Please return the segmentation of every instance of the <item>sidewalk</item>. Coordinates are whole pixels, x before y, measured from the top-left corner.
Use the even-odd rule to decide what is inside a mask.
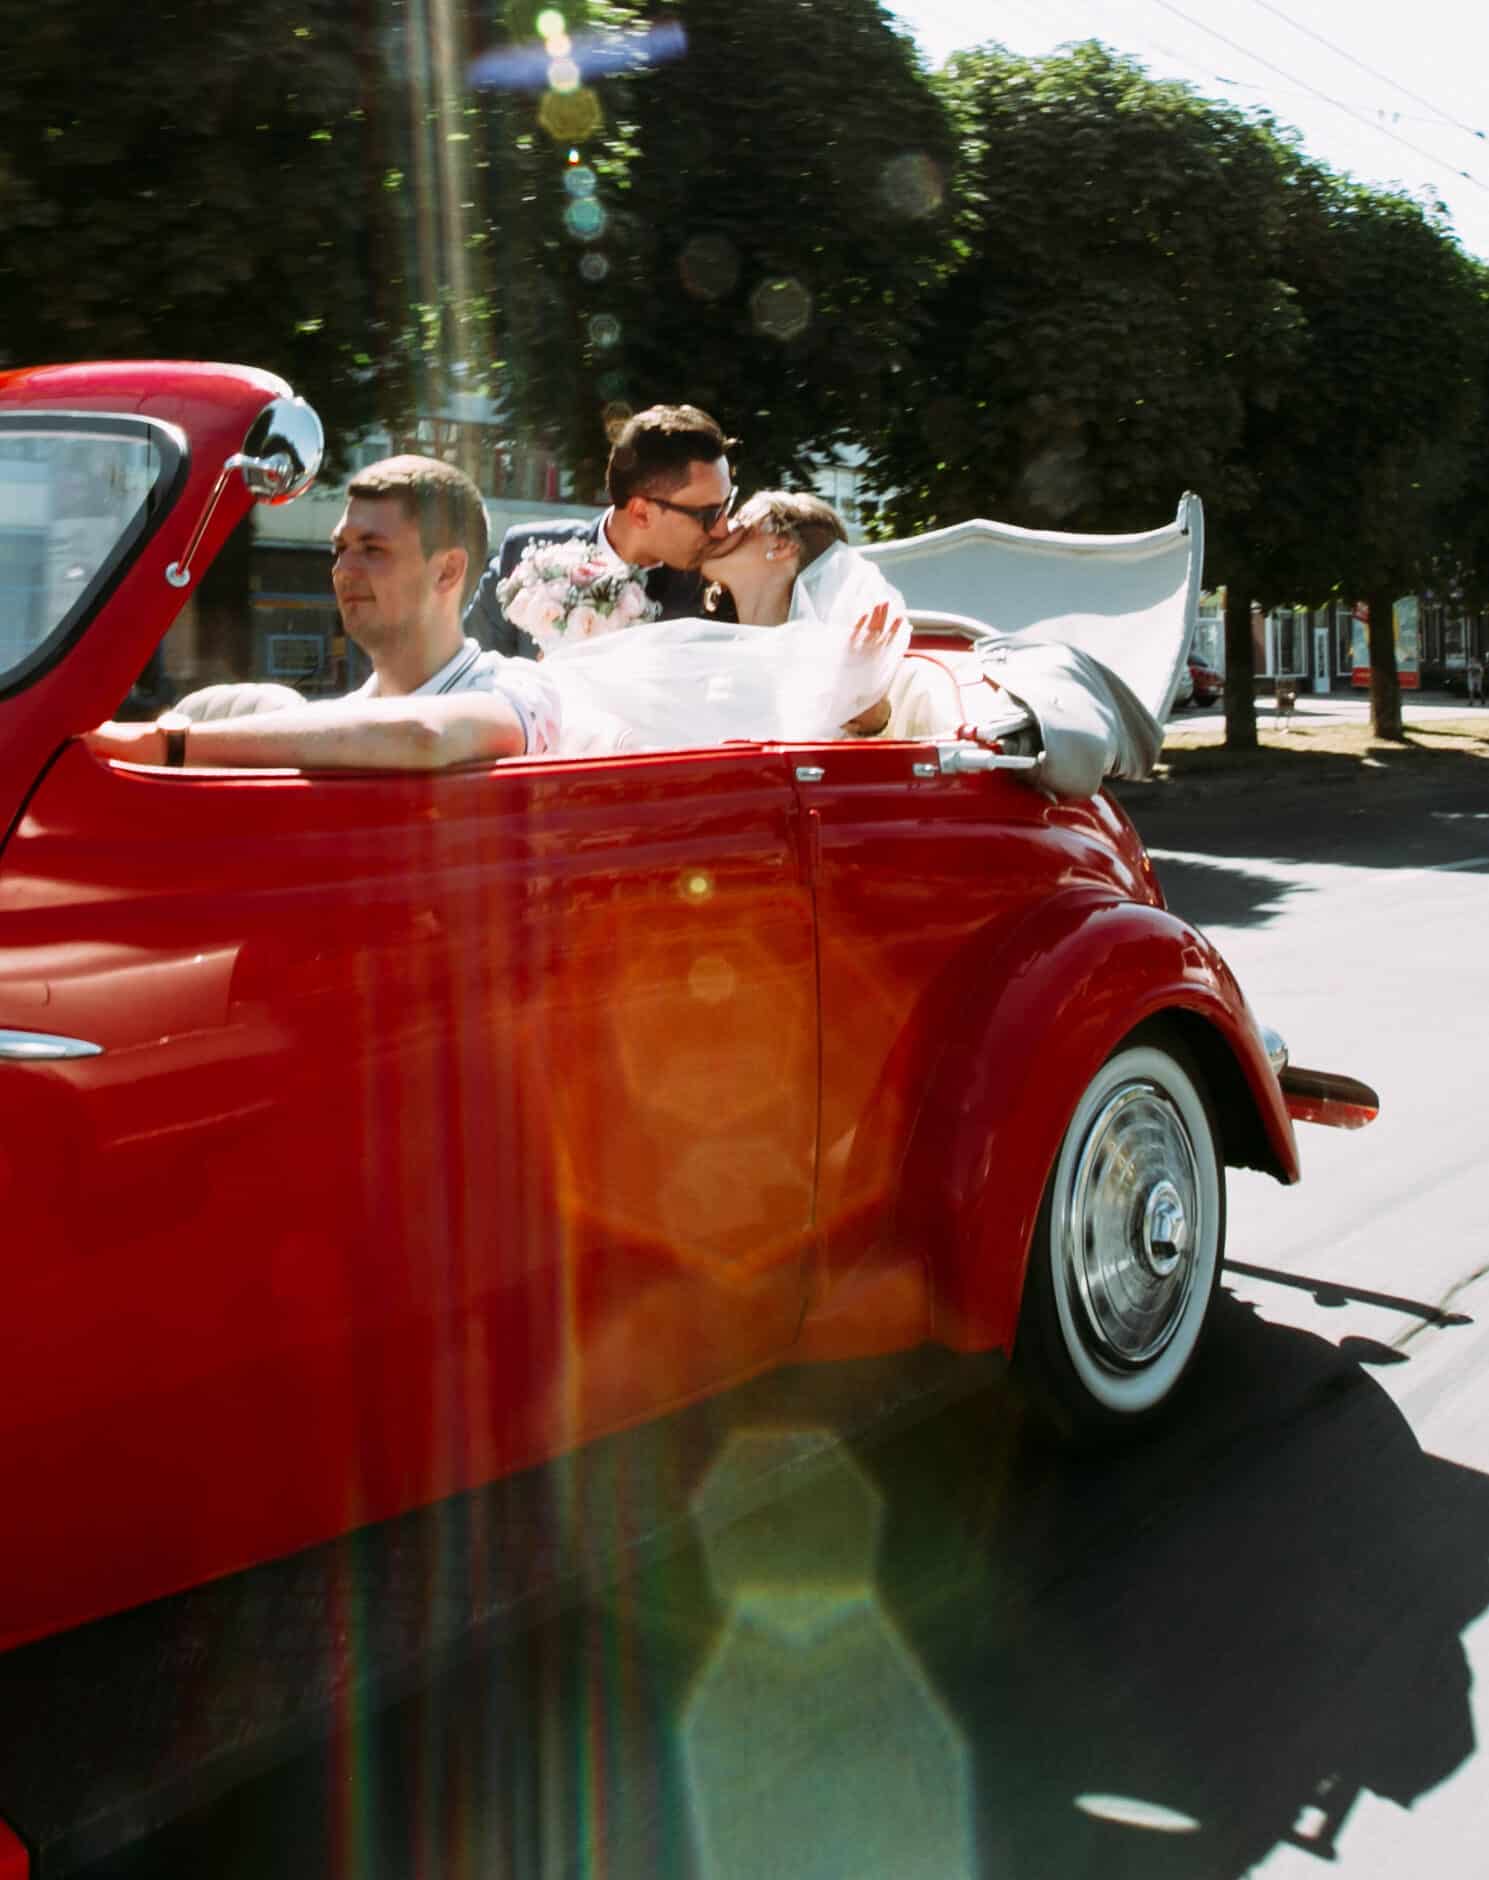
[[[1403,695],[1403,742],[1381,742],[1372,735],[1368,696],[1345,694],[1301,697],[1289,719],[1278,718],[1270,695],[1257,701],[1258,749],[1246,753],[1227,750],[1223,710],[1180,711],[1167,722],[1163,748],[1151,780],[1117,784],[1114,791],[1134,812],[1138,804],[1223,799],[1280,810],[1288,806],[1349,813],[1448,802],[1477,805],[1489,799],[1489,709],[1469,705],[1463,698],[1436,692]]]
[[[1369,723],[1371,699],[1367,688],[1356,692],[1336,692],[1320,695],[1299,693],[1292,718],[1295,725],[1319,721]],[[1489,725],[1489,708],[1469,705],[1463,693],[1402,691],[1403,721],[1431,724],[1443,718],[1482,719]],[[1204,708],[1184,708],[1173,713],[1168,722],[1168,734],[1196,731],[1224,732],[1224,699]],[[1256,717],[1259,733],[1281,728],[1284,721],[1278,718],[1270,692],[1256,698]]]

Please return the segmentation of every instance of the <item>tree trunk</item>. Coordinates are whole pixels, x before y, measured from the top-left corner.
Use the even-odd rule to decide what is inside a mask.
[[[1258,745],[1255,705],[1254,664],[1251,624],[1252,591],[1249,579],[1242,570],[1242,578],[1228,581],[1225,592],[1225,686],[1226,749],[1252,752]]]
[[[1376,738],[1398,741],[1403,738],[1401,698],[1396,658],[1394,627],[1394,598],[1389,590],[1373,589],[1368,593],[1372,728]]]

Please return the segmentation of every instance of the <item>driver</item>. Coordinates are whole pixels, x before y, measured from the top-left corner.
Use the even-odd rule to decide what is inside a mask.
[[[484,506],[473,480],[452,466],[421,456],[401,455],[374,464],[351,480],[345,509],[332,534],[333,585],[344,629],[373,663],[371,678],[347,698],[198,723],[174,712],[151,724],[107,722],[89,736],[102,755],[144,763],[232,767],[359,767],[437,768],[456,763],[548,751],[556,745],[561,717],[557,690],[538,664],[484,650],[461,630],[461,609],[487,559],[488,533]]]

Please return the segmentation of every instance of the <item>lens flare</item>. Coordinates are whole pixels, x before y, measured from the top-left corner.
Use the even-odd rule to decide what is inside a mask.
[[[972,1782],[967,1742],[877,1594],[873,1571],[884,1505],[875,1486],[827,1429],[774,1429],[733,1434],[693,1500],[712,1584],[730,1616],[690,1692],[682,1734],[688,1799],[706,1875],[762,1880],[803,1871],[803,1850],[854,1850],[853,1871],[922,1880],[971,1880],[978,1870],[971,1814]],[[830,1777],[799,1751],[806,1717],[835,1746]]]
[[[619,321],[610,315],[597,315],[589,321],[588,330],[591,343],[598,349],[609,349],[619,342],[621,335],[621,327]]]
[[[935,213],[941,207],[945,192],[944,180],[939,168],[929,156],[920,152],[907,152],[890,161],[885,167],[881,180],[881,195],[890,212],[904,219],[922,219]]]
[[[581,77],[578,65],[570,58],[558,57],[551,60],[548,69],[548,78],[551,89],[559,93],[571,93],[580,89]]]
[[[775,277],[761,283],[751,296],[750,304],[753,323],[757,333],[784,343],[804,334],[810,323],[813,309],[812,295],[803,283],[791,277]]]
[[[596,134],[604,123],[604,115],[598,98],[592,89],[582,86],[572,91],[548,90],[539,105],[538,116],[542,128],[556,141],[567,145],[583,141]]]
[[[698,236],[690,240],[681,251],[678,264],[679,274],[684,289],[695,298],[707,301],[722,299],[732,292],[738,281],[740,266],[738,251],[728,239],[722,236]]]
[[[591,197],[572,201],[564,212],[564,223],[573,239],[585,242],[593,241],[603,233],[607,219],[603,207]]]

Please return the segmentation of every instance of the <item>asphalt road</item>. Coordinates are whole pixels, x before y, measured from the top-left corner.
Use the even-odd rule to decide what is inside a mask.
[[[1315,804],[1139,794],[1133,804],[1174,906],[1210,931],[1297,1062],[1359,1074],[1382,1091],[1383,1116],[1368,1132],[1303,1131],[1304,1182],[1286,1191],[1258,1176],[1232,1175],[1227,1289],[1201,1373],[1163,1437],[1116,1459],[1078,1462],[1050,1450],[997,1382],[924,1419],[829,1450],[803,1482],[709,1542],[678,1547],[552,1622],[497,1642],[383,1717],[351,1717],[331,1749],[260,1781],[95,1876],[458,1876],[893,1880],[1294,1877],[1317,1874],[1474,1880],[1489,1868],[1489,1775],[1477,1751],[1489,1671],[1489,1174],[1481,1083],[1489,1052],[1489,785],[1383,808],[1335,791]],[[740,1432],[744,1449],[807,1441],[789,1422]]]

